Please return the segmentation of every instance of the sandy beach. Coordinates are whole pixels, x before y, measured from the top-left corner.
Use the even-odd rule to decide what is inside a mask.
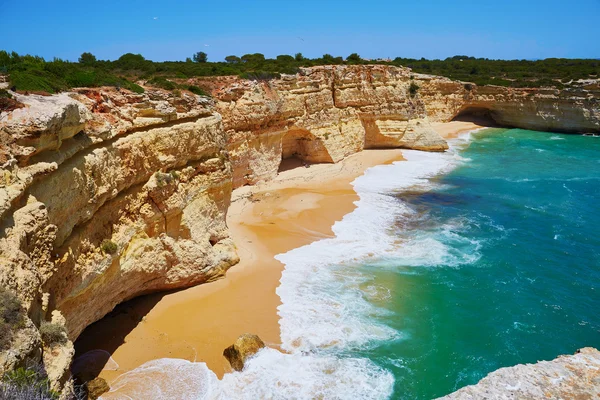
[[[134,300],[124,308],[118,309],[95,326],[93,335],[84,336],[78,345],[84,351],[96,348],[104,349],[111,353],[113,362],[108,363],[100,376],[111,382],[120,375],[135,368],[148,361],[161,358],[177,358],[204,362],[220,377],[231,369],[221,352],[241,334],[247,332],[257,334],[270,346],[278,347],[280,339],[277,310],[280,300],[275,291],[279,283],[283,266],[273,256],[332,235],[331,226],[355,208],[354,203],[358,198],[350,183],[369,167],[402,160],[402,151],[398,149],[387,150],[367,150],[353,155],[336,164],[316,164],[306,168],[293,160],[286,161],[285,167],[275,180],[254,186],[247,186],[234,190],[232,203],[227,216],[227,223],[238,250],[241,262],[229,270],[224,279],[173,293],[148,296]],[[481,127],[471,122],[434,123],[434,127],[444,137],[451,138],[463,132]]]

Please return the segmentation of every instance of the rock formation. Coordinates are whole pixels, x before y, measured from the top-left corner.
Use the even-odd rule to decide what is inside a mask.
[[[20,296],[35,323],[57,317],[64,323],[71,340],[75,339],[87,325],[102,317],[120,302],[148,292],[192,285],[216,279],[238,260],[234,245],[227,233],[225,218],[231,195],[231,170],[220,116],[213,111],[211,103],[187,92],[180,98],[163,91],[149,91],[143,96],[106,89],[101,91],[89,90],[49,97],[35,96],[16,96],[28,107],[0,116],[4,155],[0,192],[0,283]]]
[[[600,352],[593,348],[585,348],[578,351],[575,355],[561,356],[554,360],[499,369],[491,373],[477,384],[463,388],[441,399],[451,400],[484,399],[494,400],[513,399],[595,399],[600,398]]]
[[[223,355],[228,361],[233,369],[237,371],[243,370],[246,360],[256,354],[261,349],[265,347],[264,343],[257,335],[245,333],[239,336],[234,343],[223,351]]]
[[[40,341],[35,327],[45,320],[58,321],[65,326],[70,340],[75,340],[85,327],[102,317],[121,302],[149,292],[190,286],[220,278],[238,259],[233,241],[229,238],[225,218],[233,188],[276,177],[282,158],[295,156],[310,162],[336,162],[362,149],[399,147],[443,152],[448,144],[430,127],[430,121],[446,121],[466,113],[482,113],[499,123],[518,127],[567,131],[600,132],[599,91],[593,88],[576,91],[537,90],[479,87],[439,77],[414,74],[407,68],[375,65],[312,67],[274,81],[252,81],[230,78],[213,87],[213,101],[185,91],[178,93],[148,88],[143,95],[113,88],[83,89],[52,96],[14,95],[24,107],[0,113],[0,285],[19,295],[32,322],[28,341],[21,337],[9,354],[0,353],[0,372],[16,366],[28,357],[40,357]],[[58,377],[64,368],[63,361],[55,369]],[[419,87],[415,94],[409,88],[414,84]],[[45,353],[45,363],[53,363]]]
[[[96,400],[103,394],[109,391],[110,387],[107,382],[102,378],[98,377],[90,381],[85,384],[85,388],[87,392],[87,398],[90,400]]]

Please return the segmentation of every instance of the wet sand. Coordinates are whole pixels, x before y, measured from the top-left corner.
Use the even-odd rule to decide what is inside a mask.
[[[278,347],[280,338],[277,310],[280,300],[275,291],[280,279],[283,265],[274,259],[275,255],[332,235],[331,226],[355,208],[353,202],[359,199],[349,183],[370,167],[402,159],[401,150],[370,150],[355,154],[336,164],[320,164],[290,169],[281,173],[275,180],[261,185],[240,188],[234,191],[233,200],[227,216],[227,223],[238,250],[241,261],[230,269],[224,279],[166,295],[157,301],[151,296],[145,300],[151,304],[144,305],[144,299],[137,299],[133,310],[110,317],[114,321],[103,320],[97,332],[97,348],[102,348],[103,335],[110,334],[109,326],[116,330],[123,320],[130,317],[135,320],[135,309],[150,309],[139,324],[128,333],[124,342],[112,352],[112,359],[120,366],[115,370],[105,370],[99,375],[110,382],[123,373],[133,369],[148,361],[160,358],[181,358],[193,361],[203,361],[220,377],[231,369],[221,352],[241,334],[247,332],[258,334],[269,346]]]
[[[100,376],[110,383],[120,375],[137,367],[148,361],[161,358],[177,358],[204,362],[220,377],[231,369],[221,352],[241,334],[247,332],[257,334],[270,346],[276,347],[281,343],[277,311],[280,301],[275,291],[279,283],[283,266],[273,256],[332,235],[331,226],[355,208],[354,203],[358,198],[350,183],[370,167],[403,159],[401,149],[387,150],[368,150],[355,154],[336,164],[317,164],[306,168],[299,165],[280,173],[275,180],[254,186],[235,189],[226,221],[238,250],[241,261],[230,269],[224,279],[166,295],[157,295],[135,299],[129,309],[107,317],[95,327],[93,335],[87,335],[82,348],[106,348],[119,368],[104,369]],[[464,122],[433,125],[444,137],[449,138],[480,126]],[[118,329],[125,329],[119,339]]]
[[[453,121],[449,122],[440,122],[431,124],[434,129],[445,139],[453,139],[463,133],[473,130],[486,127],[485,125],[480,125],[476,123],[472,122],[462,121]]]

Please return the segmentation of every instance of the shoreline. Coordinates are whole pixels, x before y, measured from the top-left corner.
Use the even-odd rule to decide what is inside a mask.
[[[280,344],[279,316],[276,309],[281,303],[276,291],[284,266],[273,257],[320,239],[333,236],[332,225],[356,208],[354,202],[359,198],[350,183],[370,167],[402,160],[402,149],[366,150],[352,155],[337,164],[315,164],[306,169],[300,166],[282,171],[275,180],[253,186],[238,188],[233,193],[227,219],[230,234],[237,246],[240,262],[229,270],[223,279],[165,295],[149,301],[154,304],[139,304],[133,307],[149,310],[112,353],[112,359],[120,366],[115,370],[103,370],[100,375],[110,383],[119,376],[149,361],[161,358],[178,358],[205,363],[219,378],[231,370],[221,352],[244,332],[258,334],[269,346],[278,348]],[[444,138],[450,139],[481,126],[472,123],[455,121],[448,123],[437,123],[432,125]],[[102,322],[108,329],[99,329],[96,337],[108,332],[118,323],[118,314],[114,319]]]

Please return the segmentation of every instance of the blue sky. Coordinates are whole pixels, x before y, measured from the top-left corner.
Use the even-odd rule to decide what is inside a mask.
[[[356,52],[365,58],[391,57],[440,58],[461,54],[490,58],[527,59],[554,57],[581,58],[600,58],[600,0],[528,0],[467,1],[463,0],[363,1],[296,0],[292,1],[248,0],[146,1],[130,0],[113,1],[67,0],[0,0],[0,49],[40,55],[48,59],[56,57],[75,61],[83,51],[93,52],[99,59],[115,59],[127,52],[140,53],[152,61],[183,60],[197,51],[205,51],[211,61],[220,61],[227,55],[259,52],[269,57],[300,52],[309,57],[316,57],[326,53],[343,56]]]

